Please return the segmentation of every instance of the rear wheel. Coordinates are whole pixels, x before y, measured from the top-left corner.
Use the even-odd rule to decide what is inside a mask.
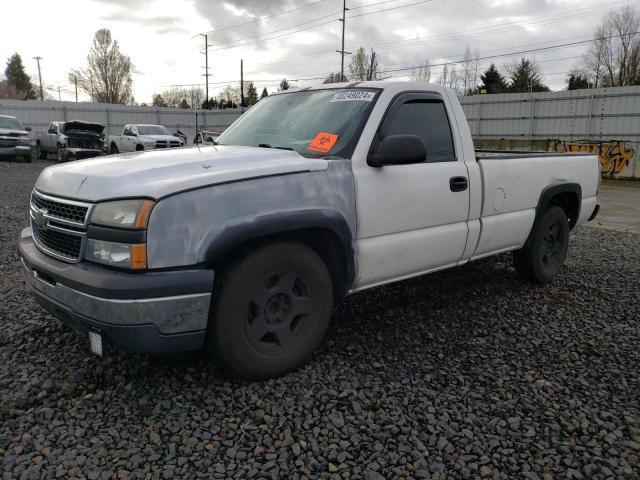
[[[25,163],[29,163],[33,160],[32,159],[31,155],[27,155],[23,156],[23,160]]]
[[[282,242],[261,247],[245,256],[228,268],[216,284],[207,338],[207,349],[221,364],[248,379],[262,379],[280,376],[302,365],[319,345],[329,324],[333,303],[333,289],[330,275],[322,259],[310,248],[302,244],[290,242]]]
[[[533,236],[524,248],[514,252],[514,265],[518,273],[524,278],[532,282],[542,284],[551,282],[560,271],[567,256],[569,240],[569,228],[566,214],[563,209],[557,206],[551,206],[536,223],[533,228]]]

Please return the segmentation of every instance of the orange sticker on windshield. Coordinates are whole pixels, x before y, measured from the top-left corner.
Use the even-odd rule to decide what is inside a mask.
[[[324,153],[328,153],[338,140],[339,136],[340,135],[323,132],[319,132],[316,136],[307,147],[308,150],[317,151]]]

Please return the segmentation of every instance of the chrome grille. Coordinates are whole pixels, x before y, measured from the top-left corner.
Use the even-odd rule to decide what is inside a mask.
[[[82,245],[82,236],[60,232],[56,230],[44,229],[32,222],[32,231],[37,244],[47,253],[52,253],[71,261],[76,261],[80,258]]]
[[[31,198],[32,205],[41,210],[46,210],[47,215],[51,217],[72,222],[78,224],[85,224],[86,217],[89,209],[89,205],[83,205],[76,202],[70,202],[62,200],[56,200],[50,197],[38,193],[34,191]]]
[[[39,249],[50,256],[69,262],[79,262],[82,258],[86,235],[87,224],[93,205],[86,203],[48,196],[34,190],[31,197],[30,214],[34,242]]]

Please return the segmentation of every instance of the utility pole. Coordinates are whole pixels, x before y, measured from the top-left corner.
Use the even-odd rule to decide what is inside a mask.
[[[40,60],[43,58],[39,56],[35,56],[37,57],[33,57],[37,62],[38,68],[39,86],[40,96],[40,100],[43,101],[43,91],[41,73],[40,64]]]
[[[244,87],[243,74],[243,61],[241,58],[240,63],[240,92],[241,100],[240,107],[245,107]]]
[[[338,20],[342,22],[342,37],[341,50],[336,51],[341,54],[341,68],[340,72],[341,76],[340,81],[342,82],[346,80],[344,74],[344,58],[345,54],[349,54],[352,52],[345,52],[344,48],[345,40],[345,33],[346,15],[346,11],[349,10],[346,6],[346,0],[343,0],[343,12],[342,19]]]
[[[78,84],[77,75],[74,75],[75,93],[75,98],[76,104],[78,101]]]
[[[205,51],[200,53],[205,53],[205,73],[204,75],[206,79],[206,83],[205,94],[206,98],[205,100],[208,106],[209,104],[209,76],[208,57],[208,38],[207,34],[199,34],[199,35],[204,37],[205,43]]]

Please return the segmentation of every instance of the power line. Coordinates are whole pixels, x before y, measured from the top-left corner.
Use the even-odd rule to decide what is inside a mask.
[[[490,34],[504,33],[526,27],[531,27],[544,25],[561,21],[566,21],[565,14],[571,13],[573,19],[596,14],[603,10],[602,6],[593,5],[585,11],[579,12],[576,16],[576,10],[566,11],[561,11],[539,17],[536,21],[527,23],[517,22],[508,22],[503,25],[470,29],[463,33],[449,33],[427,37],[419,39],[405,40],[375,44],[365,45],[362,47],[371,48],[384,49],[393,46],[405,44],[405,46],[415,46],[423,44],[435,43],[443,41],[448,41],[460,38]],[[304,58],[324,56],[328,56],[334,53],[333,51],[320,51],[309,54],[290,57],[282,57],[270,62],[261,63],[261,65],[269,65],[289,61],[296,58]],[[545,21],[541,22],[544,18],[560,16],[562,17],[549,22]],[[615,5],[620,3],[629,4],[624,0],[612,3]],[[589,12],[588,9],[596,9],[598,10]],[[610,6],[603,8],[609,10]],[[514,26],[507,29],[510,25]]]
[[[315,5],[319,3],[325,2],[327,0],[318,0],[295,8],[294,8],[270,15],[257,18],[257,19],[233,25],[223,27],[212,30],[206,33],[215,33],[226,30],[243,26],[258,22],[279,16],[311,6]]]
[[[213,44],[210,46],[222,46],[246,40],[259,39],[253,41],[214,49],[213,51],[217,51],[231,49],[254,44],[269,40],[286,36],[316,28],[332,23],[338,19],[334,18],[328,21],[289,32],[265,38],[259,38],[266,35],[281,32],[312,23],[334,16],[343,12],[338,11],[287,27],[275,30],[254,36]],[[346,17],[351,18],[359,17],[412,6],[431,2],[434,0],[421,0],[412,3],[388,8],[372,12],[367,12]],[[396,0],[385,0],[360,7],[358,8],[364,8],[373,6],[391,1],[398,1]]]

